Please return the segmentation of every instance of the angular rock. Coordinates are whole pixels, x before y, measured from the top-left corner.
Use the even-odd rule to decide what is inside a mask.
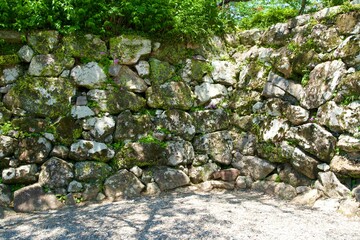
[[[63,37],[62,41],[65,54],[78,58],[87,58],[99,60],[105,55],[107,54],[107,50],[106,43],[97,36],[90,34],[82,35],[77,34],[75,35],[68,35]]]
[[[341,35],[355,34],[359,34],[360,32],[360,25],[358,20],[359,18],[359,13],[355,11],[351,12],[349,12],[342,14],[338,15],[336,19],[336,26]]]
[[[269,122],[266,121],[264,124],[262,134],[262,139],[265,141],[277,142],[281,141],[284,137],[289,128],[289,123],[288,125],[287,119],[276,118]]]
[[[107,164],[102,162],[84,161],[82,162],[76,162],[74,166],[75,172],[75,179],[79,181],[90,182],[101,181],[105,179],[109,176],[110,176],[112,172],[112,168]]]
[[[339,156],[337,155],[331,160],[330,167],[331,171],[338,175],[346,177],[359,178],[360,178],[360,163],[358,162],[353,161],[343,156]]]
[[[55,157],[62,159],[67,159],[68,157],[69,152],[69,148],[65,147],[67,146],[58,145],[56,146],[54,146],[50,154],[50,156]]]
[[[2,77],[0,74],[0,86],[4,86],[15,82],[19,77],[23,75],[23,70],[21,66],[20,65],[16,65],[16,66],[8,68],[3,69],[2,72]]]
[[[326,212],[333,213],[337,211],[340,205],[340,200],[335,198],[320,198],[314,203],[313,208],[321,211]]]
[[[131,168],[130,171],[131,172],[137,177],[140,178],[142,175],[143,171],[140,167],[136,166],[135,166]]]
[[[336,48],[341,43],[341,39],[339,34],[337,30],[333,27],[329,27],[325,25],[319,24],[317,24],[312,28],[310,36],[311,38],[319,49],[320,51],[329,52],[330,52]]]
[[[79,182],[75,180],[71,181],[68,185],[67,191],[71,193],[77,193],[82,191],[83,190],[83,186],[82,183]]]
[[[196,184],[198,183],[207,181],[211,179],[213,175],[213,173],[221,169],[217,164],[213,163],[208,163],[201,166],[196,166],[198,167],[192,166],[189,170],[189,175],[191,182]]]
[[[146,61],[139,61],[137,65],[135,65],[135,67],[139,76],[142,77],[148,77],[150,73],[150,64]]]
[[[144,192],[143,191],[143,195],[148,196],[152,196],[157,195],[161,193],[161,191],[157,184],[155,182],[151,182],[151,183],[146,184],[146,188]]]
[[[340,182],[336,176],[333,172],[329,171],[330,172],[319,172],[318,176],[318,180],[315,183],[315,188],[323,192],[327,196],[331,198],[345,198],[349,196],[350,192],[350,190]]]
[[[52,149],[52,147],[51,142],[46,139],[47,138],[39,137],[28,137],[30,138],[25,138],[20,141],[19,144],[18,149],[16,153],[17,158],[22,162],[29,163],[41,163],[45,161]]]
[[[277,97],[286,100],[288,94],[294,98],[298,101],[299,101],[304,98],[305,93],[303,87],[299,84],[286,79],[279,76],[272,72],[270,72],[268,78],[267,82],[263,90],[262,95],[266,97]]]
[[[190,179],[189,178],[183,171],[170,168],[166,167],[157,167],[152,169],[153,175],[153,177],[155,181],[158,185],[161,191],[164,191],[169,190],[188,185],[190,183]]]
[[[153,86],[148,88],[146,92],[147,103],[150,107],[154,108],[171,109],[177,109],[186,110],[190,109],[193,105],[192,92],[189,86],[182,82],[168,82],[158,87]]]
[[[192,116],[188,113],[184,111],[172,109],[171,110],[167,110],[162,113],[159,118],[159,121],[158,126],[166,131],[168,131],[172,134],[179,136],[186,140],[190,141],[194,137],[196,130],[194,124],[194,120]]]
[[[337,143],[337,147],[338,147],[343,150],[347,152],[359,152],[360,150],[360,139],[352,137],[352,136],[344,134],[343,134],[339,136],[339,139]]]
[[[102,68],[95,62],[90,62],[84,65],[79,65],[73,68],[70,75],[71,77],[74,81],[77,86],[81,87],[85,87],[89,89],[91,89],[100,88],[106,81],[106,76]]]
[[[134,92],[139,93],[145,92],[148,87],[144,80],[141,78],[127,66],[121,66],[120,69],[119,73],[116,75],[114,80],[116,84],[123,88],[127,89],[126,90]]]
[[[266,194],[273,195],[275,195],[275,188],[278,183],[271,181],[258,180],[254,182],[253,182],[251,186],[251,189],[255,191],[262,192]]]
[[[277,183],[274,190],[275,196],[276,196],[282,199],[290,200],[297,196],[296,189],[292,186],[288,184],[282,183]]]
[[[76,119],[81,119],[93,116],[95,115],[94,111],[93,111],[87,106],[73,106],[71,109],[71,116]]]
[[[344,63],[340,60],[335,60],[322,63],[318,65],[310,72],[309,81],[305,88],[305,97],[301,99],[300,103],[304,108],[308,109],[312,109],[317,108],[332,98],[337,86],[342,78],[346,72],[346,67]]]
[[[309,118],[309,111],[299,106],[298,106],[291,105],[287,107],[285,114],[286,117],[291,123],[295,125],[299,125],[305,123]]]
[[[164,152],[164,157],[166,160],[166,164],[170,166],[185,165],[191,164],[195,156],[193,147],[191,143],[186,141],[170,141],[169,143],[168,141]]]
[[[234,142],[233,141],[234,149],[240,152],[241,154],[246,155],[255,155],[255,151],[257,147],[256,145],[257,141],[257,140],[256,136],[250,133],[243,132],[240,134],[235,134],[237,135],[233,136]]]
[[[150,70],[150,77],[149,75],[150,80],[153,85],[159,85],[163,84],[175,76],[175,67],[174,67],[167,62],[163,62],[157,59],[152,58],[149,60]]]
[[[9,206],[11,202],[13,197],[12,194],[10,187],[4,184],[0,184],[0,206]]]
[[[41,54],[47,54],[53,51],[57,45],[59,40],[59,33],[56,31],[50,30],[46,30],[48,31],[43,31],[33,32],[28,35],[27,40],[32,49]]]
[[[232,160],[233,140],[231,136],[228,131],[218,131],[220,132],[209,133],[195,138],[193,145],[196,152],[205,153],[209,155],[211,159],[221,164],[229,165]]]
[[[329,163],[331,159],[335,153],[336,139],[333,135],[317,124],[312,123],[308,123],[297,127],[292,127],[286,134],[286,139],[296,141],[299,146],[306,151],[314,155],[323,161]]]
[[[321,192],[317,189],[312,189],[302,194],[295,197],[291,202],[295,204],[302,205],[304,205],[312,207],[317,200],[322,196]]]
[[[129,198],[140,196],[141,191],[145,188],[144,184],[132,173],[125,169],[123,169],[106,179],[105,183],[104,184],[104,192],[105,194],[108,198],[116,200],[116,199]]]
[[[257,157],[253,156],[244,156],[238,153],[233,160],[232,165],[234,167],[240,170],[240,175],[251,176],[253,180],[258,180],[263,179],[267,176],[274,170],[276,166],[273,164],[267,161]]]
[[[230,120],[228,114],[224,109],[220,108],[219,109],[213,110],[208,110],[196,111],[192,113],[191,114],[192,118],[193,116],[195,128],[197,133],[207,133],[224,130],[228,128],[229,126]]]
[[[69,157],[74,160],[77,161],[90,160],[94,160],[103,162],[107,162],[108,161],[114,157],[115,153],[112,149],[110,149],[103,143],[92,141],[83,140],[79,140],[71,145],[70,150]]]
[[[218,84],[204,83],[199,86],[195,86],[195,92],[194,92],[198,101],[200,105],[203,105],[210,101],[211,99],[219,97],[226,96],[228,93],[226,88],[224,85]]]
[[[234,85],[236,82],[236,76],[238,69],[237,71],[236,65],[228,61],[213,61],[212,64],[213,69],[212,73],[212,77],[215,82],[218,83],[226,85]]]
[[[10,156],[14,153],[16,148],[17,148],[18,144],[17,140],[15,138],[7,137],[9,136],[0,135],[0,160],[4,159],[6,157]]]
[[[31,47],[27,46],[29,45],[26,45],[22,46],[18,52],[19,53],[17,53],[21,60],[23,60],[25,62],[30,63],[32,58],[33,58],[34,54],[34,52]]]
[[[344,215],[348,217],[360,216],[360,212],[359,207],[360,209],[360,203],[355,201],[354,199],[347,199],[341,202],[340,201],[340,205],[337,211]]]
[[[234,113],[232,116],[231,121],[230,119],[231,124],[241,129],[242,130],[246,131],[250,131],[253,125],[253,121],[252,123],[253,117],[250,115],[245,116],[241,116],[237,113]]]
[[[252,178],[249,176],[238,176],[238,177],[235,182],[235,187],[239,189],[244,189],[251,188],[251,186],[253,182]]]
[[[244,45],[251,46],[255,45],[260,41],[261,37],[262,36],[264,32],[262,30],[258,29],[249,29],[251,30],[247,30],[239,32],[238,35],[240,43]]]
[[[4,97],[4,103],[7,108],[14,110],[18,108],[25,110],[28,114],[32,114],[41,117],[49,117],[53,118],[62,116],[67,108],[69,110],[71,98],[75,93],[75,88],[68,79],[62,78],[54,78],[36,77],[26,76],[17,80],[15,86],[9,90],[9,91]]]
[[[110,38],[110,55],[114,57],[114,59],[119,59],[119,64],[131,65],[137,63],[141,56],[145,56],[151,53],[151,40],[146,39],[139,36],[129,36],[124,35],[114,38]]]
[[[231,182],[229,181],[234,181],[236,180],[240,173],[241,172],[237,169],[233,168],[228,168],[230,169],[225,169],[217,171],[213,173],[213,179],[220,179],[224,181]]]
[[[56,157],[52,157],[41,166],[41,170],[39,176],[39,183],[40,185],[48,187],[52,189],[58,188],[67,187],[68,185],[74,177],[73,166],[73,164],[67,162],[61,159]]]
[[[300,173],[296,171],[292,168],[290,164],[286,163],[283,166],[279,167],[278,166],[278,171],[280,179],[284,182],[294,187],[303,186],[310,186],[312,183],[312,181]]]
[[[164,150],[165,150],[164,146],[160,145],[159,143],[153,142],[146,143],[138,142],[133,142],[135,143],[130,142],[125,145],[116,155],[114,159],[114,163],[119,169],[124,168],[130,168],[134,166],[144,167],[145,166],[155,166],[162,165],[166,162],[163,156]]]
[[[2,172],[2,179],[3,183],[8,184],[22,184],[20,183],[26,184],[30,184],[36,182],[38,179],[38,174],[37,176],[38,170],[36,164],[30,164],[26,165],[23,165],[19,167],[15,168],[11,168],[5,169]]]
[[[335,58],[340,58],[346,63],[347,67],[354,67],[358,70],[360,70],[359,63],[360,65],[360,53],[359,55],[360,50],[360,46],[359,42],[360,40],[360,34],[356,35],[355,35],[347,37],[337,48],[334,52],[333,54]]]
[[[101,117],[98,117],[87,119],[85,124],[83,125],[86,125],[86,130],[90,130],[91,135],[95,140],[100,142],[105,140],[107,137],[112,136],[113,133],[115,129],[115,120],[110,116],[105,116]]]
[[[136,140],[140,138],[149,134],[153,129],[153,124],[149,115],[134,115],[128,110],[127,110],[123,112],[117,117],[116,123],[116,127],[114,135],[114,140],[117,141],[132,140]]]
[[[14,192],[14,210],[18,212],[27,212],[40,211],[44,211],[52,209],[60,209],[64,205],[58,200],[54,194],[50,194],[44,193],[42,186],[39,184],[32,184],[34,185],[27,186],[18,190]]]
[[[359,131],[358,127],[360,123],[360,102],[354,102],[346,106],[338,106],[335,102],[331,101],[323,105],[318,109],[317,118],[319,124],[327,126],[330,130],[338,132],[348,132],[354,134],[358,133]]]
[[[75,61],[74,59],[70,58],[61,59],[56,56],[51,54],[46,54],[48,55],[37,55],[32,58],[28,71],[29,75],[35,76],[50,77],[58,77],[63,71],[66,67],[70,68],[74,65]]]
[[[90,101],[96,102],[96,108],[103,112],[107,112],[113,115],[119,114],[121,112],[125,110],[139,111],[141,109],[146,106],[146,100],[139,96],[134,93],[126,91],[127,90],[117,89],[107,90],[93,89],[88,92],[87,95]]]

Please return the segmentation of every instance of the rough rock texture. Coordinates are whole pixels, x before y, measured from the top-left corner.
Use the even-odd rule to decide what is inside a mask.
[[[204,182],[211,179],[213,175],[213,173],[219,170],[220,168],[217,164],[213,163],[208,163],[201,166],[192,166],[189,170],[189,175],[191,182],[196,184],[197,183]]]
[[[53,157],[47,161],[42,165],[41,170],[39,176],[39,183],[43,186],[45,186],[53,189],[57,188],[66,187],[73,178],[74,176],[73,169],[73,165],[61,159],[54,157]]]
[[[82,161],[84,162],[79,162],[75,163],[74,167],[75,173],[75,179],[79,181],[83,181],[88,182],[92,181],[103,180],[107,178],[111,173],[112,169],[108,164],[100,162],[86,161]]]
[[[13,138],[6,136],[0,135],[0,160],[1,160],[5,157],[7,157],[13,154],[17,145],[17,140]]]
[[[90,62],[84,65],[79,65],[75,67],[71,70],[71,76],[77,86],[89,88],[87,89],[93,89],[99,87],[101,87],[103,83],[104,84],[106,80],[106,76],[102,68],[95,62]]]
[[[91,34],[81,35],[79,37],[78,33],[75,37],[75,35],[71,35],[65,36],[62,40],[64,48],[65,53],[73,57],[84,58],[89,58],[100,59],[106,54],[107,50],[106,43],[97,36]]]
[[[44,193],[42,186],[39,184],[34,184],[25,187],[21,189],[14,192],[14,210],[18,212],[24,212],[43,211],[60,208],[64,205],[60,201],[59,202],[54,194],[50,194]]]
[[[145,81],[141,78],[127,66],[120,66],[118,65],[120,69],[118,74],[116,74],[114,81],[118,86],[126,89],[130,91],[139,93],[144,92],[145,92],[148,86],[147,85]]]
[[[355,178],[360,178],[360,166],[359,162],[356,162],[349,159],[343,156],[335,156],[331,161],[330,165],[331,171],[332,171],[338,175],[345,176],[349,176]]]
[[[166,110],[160,115],[159,124],[160,130],[162,129],[166,131],[179,136],[186,140],[190,141],[194,137],[196,130],[195,126],[194,125],[194,118],[188,113],[184,111],[178,110]]]
[[[49,31],[44,31],[32,32],[28,35],[27,39],[30,46],[37,52],[41,54],[47,54],[54,50],[54,49],[58,43],[59,34],[57,31],[47,30]]]
[[[218,131],[220,132],[209,133],[204,135],[200,137],[195,138],[194,143],[194,147],[195,151],[208,154],[214,161],[219,163],[229,165],[232,160],[232,151],[233,149],[232,138],[228,131]]]
[[[0,206],[9,206],[11,202],[13,197],[12,194],[10,187],[4,184],[0,184]]]
[[[162,192],[163,191],[170,190],[181,186],[185,186],[189,184],[190,183],[190,179],[189,178],[183,171],[170,168],[166,167],[158,167],[153,169],[152,168],[153,177],[155,181],[158,185]]]
[[[212,110],[208,110],[196,111],[191,114],[194,120],[195,129],[197,133],[207,133],[224,130],[228,128],[229,126],[229,117],[227,113],[223,109],[219,108],[220,109]]]
[[[142,56],[150,54],[151,50],[151,41],[138,36],[128,36],[124,35],[110,39],[110,53],[114,58],[119,59],[119,63],[127,65],[135,64],[139,59]]]
[[[226,85],[233,85],[237,82],[235,78],[237,73],[236,68],[236,67],[233,63],[226,61],[213,61],[212,64],[213,69],[212,73],[212,77],[215,82],[220,83]]]
[[[253,156],[244,156],[238,153],[235,157],[232,163],[232,166],[240,170],[240,174],[242,175],[251,176],[254,180],[258,180],[263,179],[267,176],[275,169],[275,165],[267,161],[257,157]]]
[[[164,152],[164,158],[166,159],[167,165],[172,166],[182,165],[186,165],[191,164],[195,156],[193,147],[191,143],[186,141],[176,141],[172,142],[168,142]]]
[[[17,152],[18,159],[22,162],[29,163],[43,163],[49,154],[52,148],[51,142],[46,139],[47,138],[40,137],[36,137],[34,138],[26,138],[20,141],[19,144]]]
[[[106,162],[113,158],[115,154],[114,150],[110,149],[103,143],[96,142],[94,141],[80,140],[75,143],[71,145],[70,150],[69,157],[77,161],[86,160],[95,160],[99,161]]]
[[[200,85],[195,87],[195,91],[194,92],[199,103],[200,104],[202,105],[208,102],[212,99],[217,97],[226,96],[228,92],[227,91],[226,87],[220,84],[218,84],[204,83]]]
[[[70,68],[74,65],[75,61],[75,60],[71,58],[67,59],[60,59],[54,55],[50,54],[46,54],[48,55],[37,55],[32,58],[29,68],[28,73],[33,76],[54,77],[56,77],[60,75],[65,68]]]
[[[136,197],[140,195],[141,191],[145,188],[144,184],[132,173],[126,170],[126,169],[122,169],[124,170],[121,170],[117,173],[106,179],[105,183],[104,184],[104,191],[106,196],[111,199],[116,199]]]
[[[319,175],[319,179],[315,184],[315,188],[322,191],[326,195],[329,197],[334,198],[345,198],[349,196],[350,192],[350,190],[341,183],[333,172],[329,171],[330,172],[320,172]]]

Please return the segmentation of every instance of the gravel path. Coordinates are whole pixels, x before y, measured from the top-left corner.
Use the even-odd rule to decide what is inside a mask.
[[[335,240],[339,239],[350,240],[360,239],[360,218],[347,218],[335,212],[326,212],[292,205],[284,201],[276,200],[268,196],[257,193],[233,191],[233,192],[189,193],[174,192],[155,198],[142,198],[111,203],[95,204],[76,208],[72,207],[60,210],[33,214],[12,214],[0,220],[0,239],[95,239],[196,239],[266,239],[307,240],[314,239],[318,240],[327,239]]]

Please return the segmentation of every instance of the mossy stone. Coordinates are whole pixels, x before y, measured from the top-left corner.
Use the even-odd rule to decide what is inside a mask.
[[[56,141],[57,141],[62,144],[68,146],[72,144],[75,140],[81,137],[82,131],[82,127],[80,123],[76,120],[69,116],[67,116],[60,119],[56,125],[55,123],[54,129],[55,133],[54,133]]]
[[[168,80],[175,76],[175,67],[171,66],[168,62],[163,62],[159,60],[152,58],[149,60],[150,68],[150,79],[152,83],[152,84],[156,84],[159,85],[164,83]]]
[[[21,61],[17,54],[12,54],[8,55],[0,55],[0,66],[3,65],[14,65],[20,63]]]
[[[106,43],[103,41],[97,36],[90,34],[86,34],[88,35],[73,35],[65,36],[62,41],[63,43],[64,51],[67,55],[71,55],[72,57],[83,58],[89,58],[98,60],[100,59],[105,55],[107,55],[107,50]]]

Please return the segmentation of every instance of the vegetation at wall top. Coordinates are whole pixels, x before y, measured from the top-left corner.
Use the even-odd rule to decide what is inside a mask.
[[[49,29],[57,30],[63,34],[71,33],[79,31],[105,36],[112,36],[129,31],[165,39],[169,38],[188,41],[196,41],[212,34],[221,34],[236,26],[245,29],[267,27],[278,22],[283,22],[297,15],[303,3],[306,3],[305,12],[315,11],[323,7],[342,4],[348,0],[237,0],[230,1],[214,0],[99,0],[95,1],[89,0],[0,0],[0,29],[23,31]]]

